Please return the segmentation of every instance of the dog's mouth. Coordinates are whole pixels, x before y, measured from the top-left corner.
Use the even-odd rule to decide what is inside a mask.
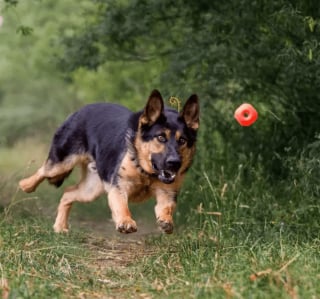
[[[163,182],[164,183],[168,184],[172,183],[175,179],[176,175],[176,173],[170,170],[160,170],[158,174],[158,176],[159,180]]]
[[[157,176],[160,181],[166,184],[170,184],[171,183],[175,180],[176,174],[177,173],[171,170],[162,170],[164,169],[159,170],[155,164],[153,162],[152,166],[155,171],[155,172]]]

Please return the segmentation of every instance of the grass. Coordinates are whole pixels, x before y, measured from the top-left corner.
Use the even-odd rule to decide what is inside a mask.
[[[155,236],[144,241],[117,237],[106,237],[91,235],[89,231],[75,231],[67,235],[53,234],[49,221],[39,218],[25,218],[17,221],[13,215],[1,222],[0,229],[0,267],[2,280],[7,283],[10,293],[9,298],[177,298],[319,298],[320,290],[319,282],[320,276],[320,238],[309,238],[299,233],[286,232],[285,228],[273,225],[256,226],[246,225],[226,225],[217,223],[214,215],[205,215],[201,227],[192,229],[188,226],[171,236]]]
[[[104,214],[106,210],[104,200],[88,205],[79,205],[72,213],[73,229],[68,235],[54,234],[51,229],[59,191],[44,185],[37,191],[36,196],[27,196],[16,191],[15,183],[19,175],[6,172],[1,181],[1,203],[4,207],[0,224],[0,283],[3,298],[287,298],[320,298],[320,224],[320,208],[316,191],[317,186],[311,185],[307,175],[297,175],[294,181],[280,182],[276,185],[271,185],[258,172],[254,174],[254,183],[249,184],[241,167],[234,175],[225,175],[209,172],[201,173],[196,184],[190,180],[197,176],[193,173],[180,196],[176,217],[177,229],[173,235],[150,234],[146,236],[122,235],[113,233],[105,227],[112,227]],[[135,212],[138,221],[144,220],[149,225],[146,214],[153,214],[152,203],[145,206],[136,206]],[[90,221],[88,226],[77,225],[82,221]],[[16,169],[24,168],[16,164]],[[139,213],[141,209],[149,212]],[[103,230],[99,225],[103,221]]]
[[[9,298],[101,298],[111,293],[108,289],[109,285],[115,286],[113,279],[108,277],[106,269],[115,271],[119,271],[123,265],[130,262],[136,256],[135,249],[135,243],[111,240],[105,241],[100,238],[78,233],[72,233],[67,235],[58,235],[53,233],[48,223],[39,219],[25,219],[21,221],[5,221],[0,225],[1,233],[1,270],[2,282],[9,291]],[[124,247],[127,252],[123,254]]]

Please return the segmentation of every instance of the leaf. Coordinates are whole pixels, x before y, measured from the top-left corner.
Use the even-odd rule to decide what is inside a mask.
[[[316,23],[316,21],[311,17],[306,17],[306,20],[308,24],[310,32],[314,32],[315,27]]]
[[[17,5],[19,1],[17,0],[4,0],[7,5],[16,6]]]
[[[27,36],[32,34],[33,32],[33,28],[28,26],[20,25],[17,29],[17,33],[19,33],[23,35],[23,36]]]

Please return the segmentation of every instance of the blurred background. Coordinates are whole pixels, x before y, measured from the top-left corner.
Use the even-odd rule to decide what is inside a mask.
[[[41,186],[35,195],[27,196],[17,190],[17,181],[38,167],[46,157],[51,138],[55,130],[68,115],[87,103],[98,102],[120,103],[135,111],[142,109],[151,90],[158,88],[165,99],[175,96],[184,100],[192,93],[198,93],[201,103],[201,127],[199,132],[197,156],[181,195],[176,220],[179,226],[197,222],[203,211],[224,213],[227,223],[286,223],[294,230],[301,228],[312,235],[318,231],[320,215],[319,197],[320,161],[320,6],[317,0],[250,1],[246,0],[229,1],[151,0],[147,1],[57,0],[37,1],[1,0],[0,11],[3,20],[0,30],[0,204],[2,211],[16,203],[15,209],[21,210],[21,215],[50,215],[52,220],[61,190]],[[259,120],[250,127],[241,127],[233,118],[234,110],[243,102],[250,102],[259,112]],[[87,219],[106,218],[105,200],[77,212]],[[68,182],[76,180],[76,174]]]

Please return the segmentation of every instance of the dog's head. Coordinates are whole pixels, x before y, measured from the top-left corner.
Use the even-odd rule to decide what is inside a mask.
[[[139,164],[147,173],[156,175],[161,182],[168,184],[173,183],[177,174],[184,174],[191,164],[195,149],[196,134],[199,126],[199,108],[198,97],[195,95],[190,96],[180,113],[173,109],[164,107],[163,99],[159,91],[154,90],[151,94],[145,107],[139,119],[138,132],[136,136],[135,143]]]

